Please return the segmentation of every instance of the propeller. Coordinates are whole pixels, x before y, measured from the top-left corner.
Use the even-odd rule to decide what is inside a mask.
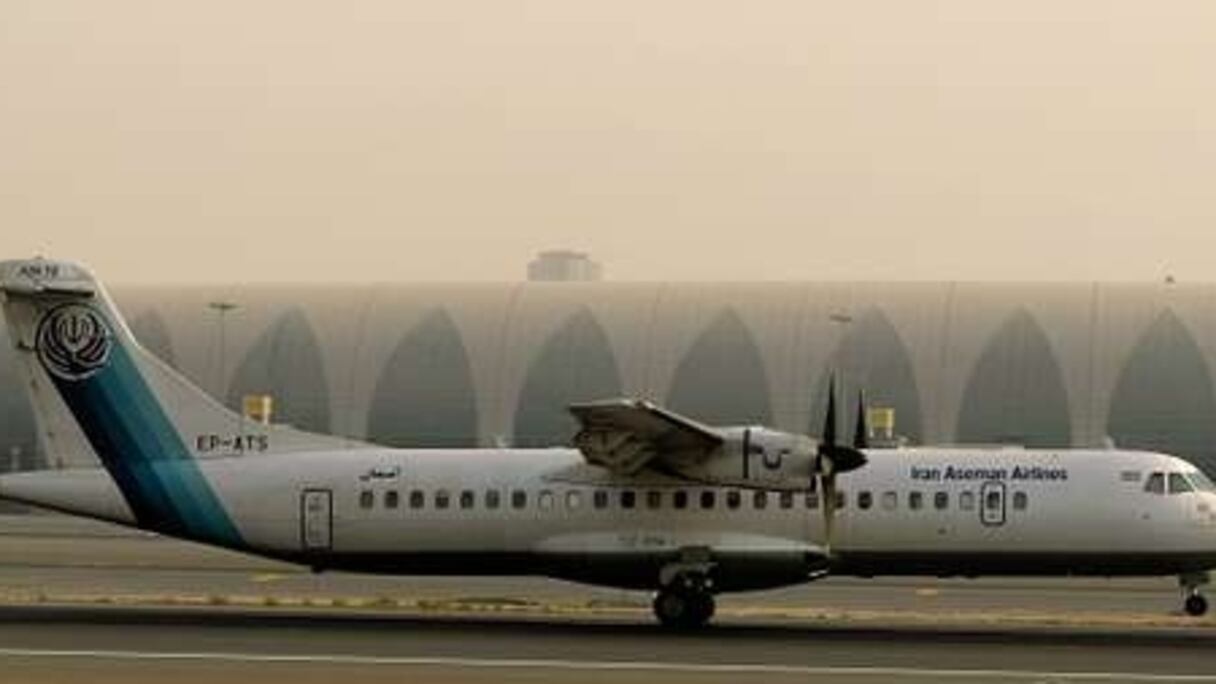
[[[869,447],[868,439],[869,431],[867,423],[866,407],[865,400],[864,391],[859,390],[857,404],[857,418],[853,441],[853,447],[856,449],[865,449]]]
[[[824,427],[816,456],[813,476],[817,479],[822,497],[825,526],[825,546],[828,556],[831,556],[837,496],[836,481],[837,474],[859,468],[866,463],[866,456],[860,449],[866,448],[868,442],[865,415],[864,396],[859,393],[858,418],[852,446],[837,444],[835,375],[829,379],[829,394]]]

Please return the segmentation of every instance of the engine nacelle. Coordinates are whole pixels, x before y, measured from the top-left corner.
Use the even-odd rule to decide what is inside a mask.
[[[807,436],[758,427],[728,427],[719,429],[725,441],[708,459],[700,463],[688,465],[680,469],[680,474],[694,480],[722,485],[785,490],[806,490],[812,486],[813,465],[816,457],[817,443]]]

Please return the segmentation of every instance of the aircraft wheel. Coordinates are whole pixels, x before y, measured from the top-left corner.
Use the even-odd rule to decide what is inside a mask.
[[[1187,597],[1184,603],[1184,609],[1188,616],[1199,617],[1205,615],[1208,610],[1208,603],[1206,597],[1199,593],[1193,593]]]
[[[701,593],[664,589],[656,597],[653,604],[655,614],[662,626],[678,629],[692,629],[701,627],[713,616],[715,605],[713,597],[706,593]]]

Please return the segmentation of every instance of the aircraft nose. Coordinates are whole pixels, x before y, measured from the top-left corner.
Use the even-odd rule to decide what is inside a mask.
[[[1203,494],[1202,498],[1196,505],[1196,511],[1200,523],[1209,526],[1216,527],[1216,493],[1207,492]]]

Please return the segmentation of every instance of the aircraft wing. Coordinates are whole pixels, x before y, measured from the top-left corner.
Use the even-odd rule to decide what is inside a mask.
[[[678,472],[681,467],[701,462],[724,444],[724,438],[720,432],[711,427],[657,406],[645,400],[627,399],[614,399],[570,405],[569,410],[580,424],[580,429],[573,442],[589,463],[605,467],[617,474],[632,475],[648,467],[665,472]]]

